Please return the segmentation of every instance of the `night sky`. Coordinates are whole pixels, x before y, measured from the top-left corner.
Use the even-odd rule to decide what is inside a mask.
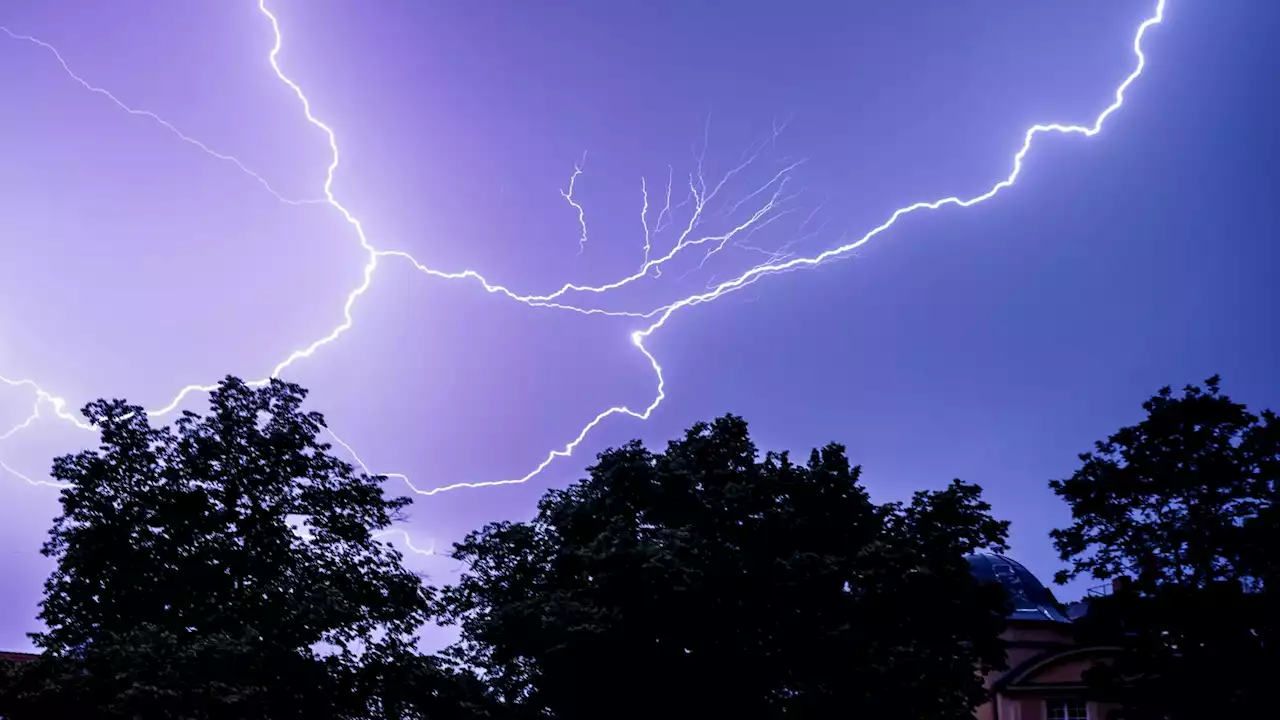
[[[1157,0],[836,2],[714,1],[408,2],[268,0],[283,39],[278,65],[336,135],[341,160],[330,189],[376,249],[408,253],[436,274],[472,270],[512,293],[488,292],[478,279],[426,274],[400,256],[382,256],[344,326],[344,305],[371,260],[356,228],[323,199],[331,147],[268,61],[276,36],[254,0],[6,1],[0,11],[0,203],[0,378],[33,381],[72,410],[101,395],[164,408],[184,386],[210,384],[229,373],[256,380],[338,327],[342,334],[284,369],[373,472],[402,473],[419,489],[523,478],[613,405],[641,413],[657,396],[655,368],[631,339],[664,316],[635,317],[710,291],[754,268],[850,244],[913,202],[982,195],[1008,175],[1027,129],[1040,122],[1091,125],[1138,63],[1132,41]],[[1069,475],[1092,442],[1141,417],[1141,401],[1159,388],[1223,374],[1226,392],[1256,408],[1280,406],[1276,220],[1280,58],[1268,50],[1280,25],[1280,4],[1261,0],[1168,0],[1164,21],[1143,37],[1147,65],[1098,136],[1039,134],[1015,184],[983,204],[911,213],[861,247],[816,268],[769,275],[711,301],[682,306],[642,342],[663,371],[665,398],[645,421],[616,412],[524,484],[457,489],[418,498],[405,529],[416,548],[442,548],[488,520],[528,518],[543,491],[575,481],[598,451],[637,436],[658,446],[694,422],[731,412],[746,416],[762,449],[807,450],[834,440],[845,444],[878,502],[961,478],[984,485],[998,515],[1012,520],[1013,554],[1045,579],[1059,566],[1045,533],[1068,517],[1045,483]],[[0,648],[26,649],[49,563],[37,551],[58,508],[56,490],[42,485],[53,456],[93,445],[93,435],[58,419],[46,395],[31,425],[36,389],[0,383]],[[605,292],[570,291],[554,301],[595,315],[512,298],[620,282],[661,257],[678,245],[700,202],[702,207],[681,251],[640,278]],[[406,562],[441,583],[458,571],[455,561],[409,553]],[[193,392],[180,407],[201,409],[205,396]],[[428,648],[448,636],[428,629]]]

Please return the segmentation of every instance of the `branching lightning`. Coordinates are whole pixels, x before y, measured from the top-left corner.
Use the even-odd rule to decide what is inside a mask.
[[[12,39],[26,42],[39,47],[53,55],[66,74],[79,85],[90,92],[105,97],[114,105],[128,114],[147,118],[163,127],[184,142],[196,147],[205,153],[219,160],[233,164],[241,171],[252,178],[279,200],[289,205],[321,204],[326,201],[321,199],[292,200],[283,196],[274,189],[266,179],[246,166],[235,157],[217,152],[200,141],[185,134],[169,122],[152,112],[133,108],[122,101],[109,91],[90,83],[75,73],[59,51],[53,46],[35,37],[14,32],[4,26],[0,26],[0,31]]]
[[[582,175],[586,160],[585,151],[581,161],[574,166],[574,170],[569,180],[567,190],[562,190],[561,195],[574,210],[576,210],[581,232],[579,240],[579,256],[585,251],[588,235],[585,211],[582,205],[575,201],[573,196],[577,179]]]
[[[657,386],[652,400],[640,410],[614,405],[597,414],[566,444],[549,452],[542,461],[521,477],[457,483],[422,489],[401,473],[380,473],[404,481],[415,494],[429,496],[460,489],[501,486],[529,482],[558,458],[570,457],[592,430],[612,416],[622,415],[647,420],[667,396],[662,366],[645,343],[679,311],[719,299],[771,275],[818,266],[847,256],[912,213],[952,206],[966,208],[989,200],[1016,183],[1036,136],[1047,134],[1094,136],[1123,104],[1126,91],[1141,76],[1147,62],[1141,44],[1148,30],[1163,21],[1166,0],[1157,0],[1154,14],[1139,25],[1132,44],[1137,66],[1116,88],[1113,100],[1089,125],[1039,124],[1027,129],[1008,175],[981,194],[965,198],[954,196],[911,204],[893,211],[884,222],[855,239],[841,239],[841,244],[814,255],[796,257],[789,248],[821,231],[811,229],[817,210],[808,215],[801,226],[802,235],[775,252],[744,244],[757,231],[794,210],[785,189],[799,162],[785,166],[748,195],[727,208],[726,217],[749,205],[744,218],[722,233],[700,234],[712,203],[727,183],[755,161],[761,149],[781,131],[748,149],[737,164],[716,183],[707,184],[699,156],[696,173],[688,176],[685,199],[672,205],[675,171],[669,168],[662,207],[650,225],[650,186],[642,177],[640,221],[644,232],[644,260],[637,271],[616,281],[593,286],[568,283],[547,294],[522,294],[488,280],[475,270],[445,271],[432,268],[402,250],[378,248],[369,240],[358,218],[335,197],[332,188],[341,157],[335,132],[313,114],[308,96],[281,68],[278,57],[284,42],[279,21],[263,0],[258,0],[258,9],[273,30],[274,42],[267,57],[274,75],[298,98],[306,121],[326,136],[331,160],[326,172],[322,199],[300,200],[282,197],[265,178],[231,155],[224,154],[185,134],[155,113],[131,107],[106,90],[93,85],[74,72],[57,49],[41,40],[0,27],[0,32],[50,52],[72,80],[132,115],[144,117],[214,158],[233,165],[285,204],[327,204],[351,227],[366,256],[361,283],[346,294],[341,321],[323,336],[291,353],[254,384],[263,384],[337,340],[354,326],[353,307],[371,286],[381,258],[403,261],[428,277],[477,283],[481,289],[529,306],[583,314],[633,318],[648,323],[630,333],[631,342],[651,366]],[[703,291],[648,310],[616,310],[569,302],[571,296],[591,300],[648,278],[660,279],[663,266],[693,246],[706,249],[699,267],[729,244],[765,254],[767,260],[728,280],[708,285]],[[34,409],[21,423],[0,434],[0,444],[45,418],[41,411],[47,405],[52,417],[88,430],[92,428],[68,408],[68,402],[29,379],[11,379],[0,375],[0,383],[34,392]],[[579,254],[587,244],[586,210],[572,196],[585,162],[585,153],[561,194],[576,212],[580,229]],[[693,206],[671,249],[654,257],[652,241],[660,233],[677,222],[676,213],[687,204]],[[146,412],[154,417],[171,413],[192,393],[211,391],[215,385],[193,384],[180,389],[168,404]],[[59,486],[50,480],[32,479],[0,461],[0,468],[32,484]],[[362,469],[372,472],[350,445],[333,435]],[[417,547],[404,535],[406,546],[415,553],[433,554]]]

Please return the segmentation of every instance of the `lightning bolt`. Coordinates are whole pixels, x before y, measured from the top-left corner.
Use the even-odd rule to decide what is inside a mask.
[[[581,161],[574,166],[574,171],[570,177],[567,189],[560,192],[562,196],[572,208],[576,210],[581,232],[579,240],[579,256],[585,251],[588,235],[585,211],[582,205],[575,201],[573,197],[576,181],[583,172],[586,160],[585,151]]]
[[[645,341],[665,325],[674,314],[686,308],[716,300],[728,294],[742,289],[767,276],[817,266],[852,252],[895,225],[902,217],[924,210],[937,210],[946,206],[970,207],[993,198],[1003,190],[1013,186],[1022,172],[1024,160],[1037,136],[1050,133],[1075,134],[1091,137],[1099,133],[1109,117],[1122,107],[1127,89],[1142,75],[1147,59],[1140,45],[1148,30],[1163,22],[1166,0],[1158,0],[1154,14],[1138,26],[1132,45],[1137,61],[1136,68],[1117,86],[1113,101],[1095,119],[1091,125],[1074,125],[1054,123],[1032,125],[1024,135],[1022,145],[1014,155],[1011,172],[985,192],[968,198],[953,196],[931,201],[918,202],[895,210],[886,220],[857,239],[812,256],[795,258],[781,262],[758,265],[737,277],[714,286],[706,292],[687,297],[653,311],[658,318],[645,328],[631,333],[631,341],[649,362],[657,378],[657,391],[650,404],[639,413],[624,406],[614,406],[600,413],[582,428],[579,434],[562,448],[551,451],[542,462],[523,476],[509,479],[474,482],[461,482],[424,490],[408,484],[417,494],[428,496],[456,489],[490,487],[525,483],[538,475],[557,458],[570,456],[594,428],[613,415],[626,415],[645,421],[665,398],[665,381],[661,365],[645,345]],[[549,297],[555,297],[571,290],[603,292],[644,276],[642,272],[611,285],[595,287],[566,286]]]
[[[414,553],[425,556],[437,556],[434,540],[427,548],[421,548],[415,545],[408,533],[400,530],[389,530],[375,534],[373,539],[378,539],[389,536],[398,536],[402,539],[404,546]]]
[[[341,160],[335,131],[314,115],[307,94],[281,69],[278,59],[283,43],[279,20],[266,6],[266,0],[258,0],[258,9],[272,27],[274,42],[267,59],[274,74],[300,101],[306,121],[326,136],[331,159],[325,175],[322,199],[298,200],[282,196],[261,176],[234,157],[219,152],[185,134],[155,113],[134,108],[77,75],[54,47],[38,39],[0,28],[9,38],[30,43],[52,54],[70,78],[92,93],[102,96],[129,114],[147,118],[208,155],[232,165],[286,204],[326,204],[344,219],[367,254],[361,283],[346,295],[341,321],[326,335],[291,353],[273,367],[269,375],[251,384],[261,385],[337,340],[354,326],[353,307],[371,286],[380,258],[402,261],[432,278],[476,282],[483,290],[529,306],[583,314],[641,319],[649,324],[631,332],[630,341],[649,363],[657,383],[653,399],[641,410],[615,405],[597,414],[567,443],[551,452],[525,475],[508,479],[456,483],[423,489],[402,473],[377,473],[404,481],[415,494],[427,496],[465,488],[493,487],[529,482],[558,458],[570,457],[595,427],[614,415],[647,420],[667,396],[662,366],[645,343],[679,311],[722,298],[769,276],[814,267],[846,257],[911,214],[953,206],[965,208],[985,202],[1016,183],[1036,137],[1048,134],[1094,136],[1123,104],[1126,90],[1140,77],[1147,63],[1141,44],[1148,30],[1163,22],[1166,0],[1157,0],[1154,13],[1139,25],[1132,44],[1137,66],[1116,88],[1113,101],[1089,125],[1039,124],[1027,129],[1008,175],[979,195],[918,202],[893,211],[884,222],[860,236],[814,255],[798,257],[785,251],[797,241],[778,251],[764,251],[741,242],[791,210],[789,203],[795,196],[783,192],[799,161],[783,168],[746,197],[729,207],[724,216],[733,215],[744,203],[760,200],[745,219],[719,234],[699,234],[717,195],[734,178],[754,162],[762,148],[782,130],[775,127],[772,136],[752,146],[717,184],[707,185],[700,155],[696,173],[689,176],[686,199],[672,206],[674,171],[669,168],[664,204],[651,227],[648,183],[641,178],[642,207],[640,217],[644,232],[644,261],[636,272],[612,282],[593,286],[567,283],[549,294],[522,294],[488,280],[475,270],[445,271],[432,268],[402,250],[380,249],[370,242],[359,219],[334,196],[331,188]],[[614,310],[566,302],[566,296],[597,297],[650,277],[660,278],[662,266],[692,247],[707,246],[704,262],[731,243],[767,254],[769,259],[726,281],[708,285],[703,291],[646,311]],[[36,404],[30,417],[0,436],[1,443],[42,419],[40,408],[48,404],[56,418],[87,430],[93,428],[67,409],[68,403],[30,379],[11,379],[0,375],[0,383],[33,391]],[[693,209],[670,251],[651,259],[652,238],[676,222],[675,214],[688,203]],[[583,163],[579,161],[562,196],[579,213],[580,253],[588,240],[585,210],[572,196]],[[217,386],[192,384],[181,389],[168,404],[146,412],[158,417],[174,411],[190,394],[209,391]],[[59,485],[20,474],[0,460],[0,468],[32,484]],[[371,471],[350,445],[330,433],[364,471]],[[406,546],[419,554],[433,554],[416,547],[405,534]],[[811,212],[802,229],[814,219]]]
[[[164,128],[184,142],[197,148],[206,154],[235,166],[243,173],[252,178],[279,200],[290,205],[320,204],[326,201],[319,199],[292,200],[283,196],[274,189],[266,179],[248,167],[235,157],[218,152],[196,139],[185,134],[169,122],[152,112],[131,107],[106,89],[93,85],[73,71],[61,53],[52,45],[29,35],[17,33],[4,26],[0,26],[0,32],[15,40],[23,41],[36,46],[50,53],[62,67],[63,71],[79,85],[90,92],[104,97],[118,108],[131,115],[147,118]]]

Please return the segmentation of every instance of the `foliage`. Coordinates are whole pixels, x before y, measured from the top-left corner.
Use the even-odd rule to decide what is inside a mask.
[[[1049,486],[1071,506],[1073,524],[1050,533],[1062,559],[1072,563],[1057,579],[1061,582],[1083,572],[1099,579],[1133,577],[1129,591],[1095,602],[1084,630],[1093,641],[1121,645],[1122,652],[1112,667],[1096,669],[1091,678],[1098,691],[1133,707],[1129,717],[1188,718],[1233,714],[1263,700],[1268,689],[1258,669],[1276,666],[1275,582],[1280,543],[1275,505],[1276,482],[1280,475],[1280,425],[1271,411],[1256,416],[1221,392],[1218,377],[1212,377],[1202,387],[1190,386],[1178,397],[1167,386],[1143,404],[1148,416],[1134,426],[1123,428],[1082,456],[1082,465],[1070,479],[1052,481]]]
[[[490,524],[455,546],[454,557],[469,565],[456,586],[444,590],[441,612],[446,621],[459,625],[462,637],[451,654],[481,669],[498,694],[522,707],[561,720],[609,717],[889,717],[968,718],[984,697],[979,673],[1003,663],[1004,598],[999,588],[978,586],[963,556],[981,547],[1003,548],[1008,524],[992,519],[978,487],[957,481],[942,491],[917,493],[909,504],[873,505],[839,444],[812,453],[807,465],[795,465],[784,452],[759,459],[743,419],[728,415],[711,424],[699,423],[657,455],[636,442],[602,453],[585,480],[545,495],[533,522]]]
[[[40,616],[48,630],[33,636],[44,656],[11,675],[0,700],[4,717],[199,718],[310,718],[427,717],[422,706],[445,694],[464,692],[466,680],[412,651],[415,631],[428,619],[432,596],[417,576],[401,567],[399,553],[375,537],[395,520],[409,500],[384,498],[381,477],[366,476],[330,454],[318,437],[325,424],[321,415],[301,410],[305,390],[276,380],[258,390],[230,377],[211,393],[208,415],[184,413],[173,427],[153,427],[142,409],[118,400],[90,402],[83,412],[101,432],[101,448],[55,459],[52,475],[67,486],[61,493],[62,510],[42,551],[58,563],[46,586]],[[455,712],[431,717],[460,717],[461,701],[449,705]]]

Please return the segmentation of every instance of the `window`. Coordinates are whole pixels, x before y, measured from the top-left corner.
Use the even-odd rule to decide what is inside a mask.
[[[1090,720],[1085,700],[1048,700],[1046,704],[1046,720]]]

